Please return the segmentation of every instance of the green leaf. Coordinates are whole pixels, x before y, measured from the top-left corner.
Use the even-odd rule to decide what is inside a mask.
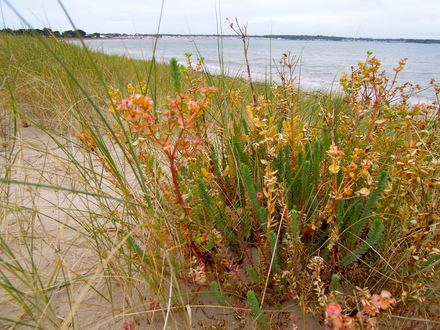
[[[197,183],[199,190],[201,196],[205,207],[208,211],[211,211],[213,206],[212,199],[210,195],[208,194],[207,189],[206,183],[200,178],[198,178],[197,181]]]
[[[251,174],[250,170],[248,166],[242,163],[240,167],[243,177],[244,184],[250,200],[252,208],[255,214],[260,225],[264,232],[267,232],[267,210],[263,207],[261,207],[259,201],[257,200],[255,186]]]
[[[361,258],[368,250],[376,245],[379,241],[383,234],[385,228],[380,219],[375,219],[371,227],[366,239],[362,244],[352,251],[343,257],[340,261],[340,265],[344,268],[353,262]]]
[[[179,93],[181,88],[181,75],[180,66],[177,61],[176,58],[171,58],[170,63],[170,68],[173,84],[177,92]]]
[[[301,240],[301,234],[299,224],[298,213],[296,209],[294,209],[289,213],[290,225],[291,229],[292,239],[294,243],[299,244]]]
[[[269,330],[269,327],[266,321],[263,313],[259,305],[259,303],[253,291],[248,291],[247,294],[247,301],[250,306],[256,322],[258,323],[261,328],[265,330]]]
[[[224,298],[223,294],[219,289],[219,287],[216,281],[212,281],[210,287],[216,301],[221,305],[226,305],[226,302]]]
[[[270,245],[272,256],[272,266],[271,268],[273,272],[279,273],[281,272],[281,268],[279,264],[278,263],[279,258],[278,254],[277,237],[277,236],[274,231],[270,231],[269,235]]]
[[[340,280],[340,278],[338,274],[333,274],[331,278],[331,282],[329,286],[329,291],[330,293],[334,291],[341,291],[341,287],[339,282]]]

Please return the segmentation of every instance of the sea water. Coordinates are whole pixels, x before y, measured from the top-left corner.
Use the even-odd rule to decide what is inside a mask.
[[[261,81],[277,82],[277,67],[282,53],[288,53],[295,58],[296,64],[294,73],[300,86],[309,89],[319,89],[327,91],[339,89],[339,79],[342,72],[350,72],[352,68],[357,66],[358,61],[364,61],[369,50],[381,61],[383,69],[391,80],[394,74],[393,68],[398,67],[401,59],[408,58],[407,64],[398,76],[398,83],[402,84],[408,81],[414,85],[418,84],[427,89],[414,96],[413,102],[430,102],[435,100],[433,88],[429,88],[431,79],[435,79],[440,84],[440,44],[429,44],[386,42],[301,40],[272,39],[267,38],[251,38],[248,42],[248,55],[253,79]],[[157,61],[168,62],[173,56],[182,64],[186,63],[185,53],[193,53],[192,59],[195,63],[198,57],[203,57],[206,69],[215,74],[223,72],[228,75],[244,77],[247,75],[242,40],[238,38],[224,37],[220,38],[210,37],[163,37],[159,38],[88,39],[84,41],[91,49],[111,54],[117,54],[139,59],[150,59],[154,56]]]

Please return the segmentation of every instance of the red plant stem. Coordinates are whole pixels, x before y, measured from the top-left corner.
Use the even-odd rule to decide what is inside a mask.
[[[177,169],[175,163],[175,152],[169,153],[167,151],[167,155],[169,159],[170,163],[170,169],[172,177],[173,184],[176,191],[177,200],[178,204],[180,204],[183,209],[185,216],[188,216],[188,212],[184,201],[182,195],[177,177]]]
[[[388,88],[387,94],[389,94],[394,86],[397,80],[398,73],[396,70],[394,77],[392,81],[392,83],[389,89]]]
[[[252,259],[252,257],[249,253],[249,249],[247,248],[246,243],[243,238],[242,236],[240,239],[241,246],[245,254],[248,259],[251,266],[254,270],[257,270]]]
[[[230,259],[227,248],[226,248],[223,246],[221,246],[221,250],[227,262],[227,266],[230,270],[244,287],[248,290],[249,290],[249,287],[248,286],[240,276],[233,261]]]

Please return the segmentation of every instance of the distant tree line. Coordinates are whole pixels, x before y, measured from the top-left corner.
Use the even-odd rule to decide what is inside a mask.
[[[305,35],[264,35],[259,37],[268,38],[276,38],[294,40],[317,40],[340,41],[358,41],[371,42],[375,41],[382,42],[390,42],[413,43],[436,44],[440,43],[440,39],[418,39],[410,38],[412,39],[400,38],[361,38],[363,37],[358,38],[348,37],[328,36],[318,35],[313,36]]]
[[[15,35],[41,36],[45,37],[68,38],[100,38],[100,33],[87,34],[84,30],[79,29],[75,30],[67,30],[62,32],[58,31],[54,31],[50,28],[36,29],[19,29],[15,30],[8,28],[0,30],[0,32]]]

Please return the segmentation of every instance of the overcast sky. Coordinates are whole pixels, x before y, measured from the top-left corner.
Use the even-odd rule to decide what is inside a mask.
[[[113,32],[133,34],[138,33],[156,33],[161,19],[159,32],[166,34],[214,34],[218,31],[224,34],[233,34],[225,18],[238,18],[242,24],[248,23],[248,33],[253,35],[270,34],[285,34],[326,35],[350,37],[395,38],[423,38],[440,39],[440,0],[164,0],[162,16],[161,15],[162,0],[62,0],[64,5],[76,27],[90,33],[97,32],[106,33]],[[57,0],[0,0],[2,15],[1,26],[15,29],[22,28],[23,24],[17,16],[8,6],[8,1],[25,20],[35,28],[49,27],[61,31],[72,29]]]

